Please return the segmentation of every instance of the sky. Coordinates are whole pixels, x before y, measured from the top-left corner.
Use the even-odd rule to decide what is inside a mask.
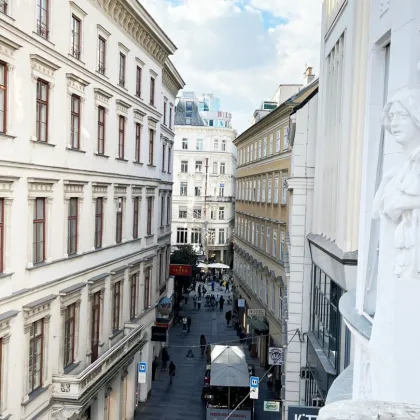
[[[303,74],[307,65],[313,66],[315,74],[319,72],[321,0],[139,0],[179,49],[171,59],[186,83],[185,90],[195,91],[197,95],[204,93],[213,93],[220,98],[222,110],[233,114],[233,127],[237,129],[239,134],[249,127],[252,115],[264,100],[270,100],[279,84],[303,83]]]

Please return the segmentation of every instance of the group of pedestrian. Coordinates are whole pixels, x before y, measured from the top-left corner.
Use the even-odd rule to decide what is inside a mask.
[[[170,380],[170,384],[172,384],[176,371],[176,366],[174,362],[170,361],[170,357],[166,347],[162,349],[161,354],[162,366],[161,371],[165,372],[167,368]],[[155,376],[157,365],[157,358],[156,355],[152,364],[152,380],[155,380]],[[170,362],[168,368],[168,362]]]
[[[190,316],[186,317],[185,316],[182,318],[183,332],[186,333],[190,333],[192,320]]]

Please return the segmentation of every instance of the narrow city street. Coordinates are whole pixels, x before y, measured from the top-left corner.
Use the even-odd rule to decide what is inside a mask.
[[[139,406],[135,419],[142,420],[204,420],[206,416],[205,405],[201,399],[201,393],[206,363],[200,354],[199,341],[201,333],[205,335],[208,343],[239,345],[233,341],[238,339],[235,329],[226,326],[225,313],[232,306],[225,303],[223,313],[218,309],[212,312],[202,307],[200,311],[194,311],[193,306],[191,297],[186,305],[182,305],[183,314],[190,315],[192,319],[191,332],[187,334],[182,333],[182,325],[176,325],[170,330],[169,341],[169,355],[176,365],[177,369],[173,384],[169,385],[168,372],[161,372],[159,367],[156,374],[156,379],[152,384],[152,394],[147,402]],[[273,400],[264,380],[260,385],[259,398],[255,407],[255,420],[280,420],[281,413],[268,413],[263,411],[263,400]],[[256,376],[262,377],[266,371],[259,366],[258,360],[250,358],[248,350],[244,348],[248,363],[255,365]],[[186,357],[190,347],[193,352],[194,358]],[[227,301],[227,293],[224,297]]]

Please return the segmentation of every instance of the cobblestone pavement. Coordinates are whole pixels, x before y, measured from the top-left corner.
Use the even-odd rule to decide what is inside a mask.
[[[224,315],[231,306],[225,303],[223,313],[218,310],[212,311],[207,311],[202,307],[200,311],[193,310],[192,299],[190,298],[187,305],[183,305],[182,310],[184,314],[191,316],[192,320],[191,333],[184,334],[180,325],[172,327],[169,334],[169,356],[177,366],[176,375],[172,385],[169,384],[168,372],[161,372],[159,367],[156,374],[156,380],[152,382],[152,394],[148,401],[140,405],[135,416],[135,420],[202,420],[206,418],[205,406],[201,399],[201,393],[206,364],[205,359],[201,358],[199,344],[200,335],[204,334],[208,342],[221,344],[237,339],[236,333],[234,329],[226,326]],[[259,399],[256,404],[255,420],[280,420],[280,413],[263,413],[263,399],[270,399],[265,383],[260,386]],[[248,363],[256,364],[256,376],[263,376],[264,370],[258,366],[258,360],[250,358],[246,349]],[[186,354],[191,347],[195,358],[187,358]],[[220,294],[216,290],[215,295]]]

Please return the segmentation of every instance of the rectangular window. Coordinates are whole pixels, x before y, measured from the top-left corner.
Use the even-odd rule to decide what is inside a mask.
[[[260,202],[261,194],[261,181],[259,178],[257,181],[257,200],[255,200],[259,203]]]
[[[104,75],[105,73],[105,68],[106,48],[106,40],[100,36],[98,38],[98,71],[99,73]]]
[[[152,76],[150,79],[150,105],[154,106],[155,104],[155,80]]]
[[[166,224],[168,225],[170,224],[171,216],[171,196],[168,196],[167,199],[166,216]]]
[[[193,194],[197,197],[201,196],[201,186],[197,185],[199,186],[195,186],[195,192],[194,190],[195,194]]]
[[[170,106],[169,113],[169,128],[172,129],[172,106]]]
[[[121,281],[117,281],[113,286],[112,303],[112,328],[113,332],[118,331],[120,328],[120,321],[121,299]]]
[[[163,106],[164,104],[163,111],[163,124],[166,125],[167,108],[167,103],[165,99]]]
[[[179,218],[184,219],[188,218],[187,217],[187,207],[179,207]]]
[[[351,333],[348,327],[346,325],[345,327],[345,334],[344,361],[344,369],[345,369],[349,366],[351,359]]]
[[[226,151],[226,140],[222,140],[221,145],[221,151]]]
[[[277,204],[278,204],[279,200],[279,178],[277,175],[275,178],[274,199],[274,203]]]
[[[153,129],[149,129],[149,165],[153,165],[154,161],[154,131]]]
[[[251,235],[251,242],[254,246],[255,242],[255,224],[256,223],[252,222]]]
[[[142,73],[142,68],[139,66],[137,66],[136,69],[136,96],[140,98],[141,96],[141,91]]]
[[[225,174],[226,164],[222,162],[220,164],[220,174]]]
[[[149,308],[150,304],[150,282],[151,272],[152,268],[150,267],[145,270],[144,293],[144,309],[145,309]]]
[[[196,219],[201,219],[202,214],[202,210],[201,207],[197,207],[199,208],[193,208],[193,218]]]
[[[280,152],[280,147],[281,131],[279,130],[277,130],[276,137],[276,153]]]
[[[91,363],[98,359],[99,353],[99,348],[100,326],[100,318],[101,292],[94,293],[92,298],[91,317],[91,353],[92,351],[91,359]]]
[[[171,149],[172,148],[168,147],[168,174],[172,173],[171,172]]]
[[[164,219],[165,213],[164,209],[165,205],[165,198],[163,195],[161,198],[161,215],[160,226],[163,227],[164,225]]]
[[[213,174],[217,174],[218,172],[218,164],[217,162],[213,162]]]
[[[188,230],[187,228],[177,228],[177,243],[180,244],[186,244],[188,241],[188,236],[187,238]]]
[[[45,237],[46,229],[45,206],[45,198],[36,198],[34,206],[33,231],[33,262],[34,264],[43,262],[45,259]]]
[[[259,140],[258,147],[258,158],[260,159],[262,156],[262,142],[263,141]]]
[[[137,123],[135,125],[135,162],[140,162],[141,152],[141,124]]]
[[[123,199],[124,198],[120,197],[117,199],[117,203],[116,224],[116,243],[121,243],[122,241],[122,237],[123,217]]]
[[[267,137],[264,137],[263,152],[263,157],[266,157],[267,155]]]
[[[70,198],[69,202],[68,211],[68,242],[67,251],[68,255],[76,254],[77,250],[78,240],[78,198]]]
[[[224,188],[224,184],[220,184],[219,191],[219,195],[220,197],[224,197],[224,193],[225,189]]]
[[[217,216],[217,211],[215,207],[212,207],[211,210],[211,220],[216,220]]]
[[[36,14],[37,18],[37,34],[48,40],[49,35],[49,0],[37,0]]]
[[[287,176],[283,176],[282,179],[282,199],[281,204],[286,204],[287,200]]]
[[[270,227],[266,227],[266,252],[269,253],[270,251],[271,234]]]
[[[64,337],[64,344],[63,348],[64,358],[64,367],[71,365],[75,359],[74,355],[75,347],[75,319],[76,305],[75,303],[68,306],[65,311]]]
[[[28,388],[29,394],[42,386],[43,366],[44,334],[44,319],[41,319],[31,324],[30,329],[29,357],[29,369]]]
[[[49,84],[41,79],[37,79],[37,89],[36,112],[36,136],[38,141],[48,142],[48,129],[49,99]]]
[[[71,148],[76,149],[80,149],[80,120],[81,115],[80,103],[81,105],[80,97],[76,95],[72,95],[71,98]]]
[[[120,51],[119,60],[119,84],[122,88],[123,87],[125,86],[126,66],[126,56],[122,53]]]
[[[74,57],[78,59],[80,59],[81,51],[81,21],[74,15],[72,15],[71,24],[71,47],[70,54]]]
[[[202,151],[203,149],[203,139],[197,139],[196,142],[196,150],[198,151]]]
[[[166,151],[166,145],[164,142],[162,145],[162,172],[165,172],[165,167]]]
[[[137,310],[137,299],[138,279],[138,274],[134,274],[131,276],[130,289],[130,318],[131,320],[135,319]]]
[[[102,246],[103,228],[103,198],[97,198],[96,200],[95,211],[95,248],[101,248]]]
[[[4,199],[0,199],[0,273],[3,273],[4,269],[4,235]]]
[[[133,200],[133,238],[138,238],[139,230],[139,204],[140,200],[139,197],[135,197]]]
[[[267,198],[267,202],[271,204],[272,200],[272,179],[268,179],[268,185]]]
[[[278,318],[281,319],[283,318],[283,288],[279,287],[278,302]]]
[[[214,229],[208,229],[208,243],[211,244],[215,244],[215,242],[216,230]]]
[[[183,196],[187,196],[187,182],[181,182],[180,185],[180,195]]]
[[[214,150],[218,150],[219,146],[219,141],[220,140],[216,139],[214,141]]]
[[[198,173],[202,172],[202,161],[196,161],[195,166],[195,172],[200,172]]]
[[[201,230],[198,228],[193,228],[191,234],[191,243],[196,244],[201,244]]]
[[[3,0],[1,1],[0,2],[0,12],[7,15],[8,9],[8,5],[7,0]]]
[[[270,134],[269,143],[269,155],[272,155],[273,153],[273,134]]]
[[[152,233],[152,224],[153,206],[153,197],[147,197],[147,235],[151,235]]]
[[[263,249],[264,249],[264,235],[265,235],[264,231],[264,227],[265,226],[261,225],[261,229],[260,244],[260,248]]]
[[[259,244],[260,237],[259,234],[259,224],[256,224],[255,242],[255,246],[257,246],[258,248]]]
[[[272,256],[276,258],[277,258],[277,231],[273,230],[273,234],[272,251]]]
[[[283,150],[287,150],[289,147],[289,126],[285,126],[283,129]]]
[[[219,234],[218,243],[221,244],[225,244],[225,229],[219,229]]]
[[[182,149],[184,150],[188,150],[188,140],[187,138],[183,138],[182,141]]]
[[[6,125],[7,117],[7,81],[8,71],[6,63],[0,61],[0,133],[6,133],[7,127],[6,129],[7,123]],[[1,0],[0,3],[1,5]]]
[[[125,149],[125,119],[123,116],[119,116],[119,123],[118,144],[118,158],[120,159],[124,159]]]
[[[284,261],[285,255],[285,234],[284,232],[280,232],[280,260],[283,261]]]
[[[98,108],[98,138],[97,136],[98,142],[98,146],[97,144],[98,150],[98,154],[103,155],[105,152],[105,108],[100,106]]]
[[[188,161],[181,161],[181,172],[183,173],[187,173],[188,171]]]
[[[225,212],[225,211],[224,207],[220,207],[219,210],[219,220],[224,220]]]

